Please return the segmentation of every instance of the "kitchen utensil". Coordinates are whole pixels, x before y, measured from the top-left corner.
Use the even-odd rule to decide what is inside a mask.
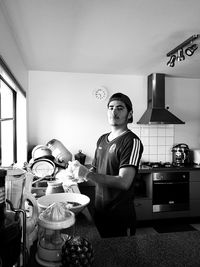
[[[91,199],[87,196],[83,194],[77,193],[55,193],[57,194],[52,194],[40,197],[37,201],[40,212],[47,208],[47,207],[55,202],[56,203],[62,202],[66,204],[67,206],[67,203],[79,203],[80,205],[70,207],[69,209],[76,214],[77,214],[81,211],[89,204],[90,200]]]
[[[36,259],[38,263],[44,266],[52,266],[56,267],[61,265],[61,259],[62,247],[65,243],[65,241],[71,237],[74,233],[74,229],[75,217],[74,213],[70,211],[61,203],[53,203],[39,215],[38,223],[40,228],[39,233],[38,244],[38,248],[36,256]]]
[[[34,161],[32,165],[31,164],[31,169],[34,175],[38,176],[36,177],[44,178],[48,176],[54,176],[56,169],[54,162],[48,159],[39,159],[35,161]]]
[[[193,163],[199,165],[200,165],[200,149],[194,149],[193,152]]]
[[[68,164],[69,163],[67,162],[72,160],[72,155],[70,151],[68,150],[67,149],[60,141],[56,139],[51,139],[47,144],[47,146],[51,149],[52,153],[52,154],[55,158],[55,162],[60,166],[66,168]]]
[[[190,159],[189,155],[190,151],[188,145],[183,143],[175,145],[172,149],[172,157],[173,157],[172,161],[173,165],[178,166],[185,166],[189,164],[190,163]]]
[[[51,158],[54,156],[52,156],[52,152],[51,150],[48,146],[42,145],[38,145],[34,147],[32,151],[32,158],[35,160],[41,158],[49,158],[47,157]]]

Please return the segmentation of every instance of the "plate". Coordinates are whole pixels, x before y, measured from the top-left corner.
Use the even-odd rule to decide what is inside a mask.
[[[37,176],[38,177],[45,178],[43,177],[49,176],[53,176],[53,175],[55,171],[55,164],[51,161],[47,159],[39,159],[41,160],[36,160],[32,165],[31,167],[33,174]]]

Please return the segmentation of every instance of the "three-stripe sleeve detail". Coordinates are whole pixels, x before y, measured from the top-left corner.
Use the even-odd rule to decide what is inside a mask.
[[[136,139],[133,140],[133,145],[131,154],[129,164],[132,165],[137,165],[138,163],[138,162],[140,155],[140,140]]]

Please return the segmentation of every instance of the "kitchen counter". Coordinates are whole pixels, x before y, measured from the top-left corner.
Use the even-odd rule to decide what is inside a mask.
[[[76,223],[76,234],[80,235],[88,239],[92,243],[95,255],[94,256],[94,267],[128,267],[132,266],[143,267],[178,267],[189,266],[193,267],[200,266],[200,231],[195,231],[158,234],[147,234],[129,237],[108,238],[102,239],[99,235],[97,230],[92,221],[87,218],[84,214],[80,214],[77,218]],[[35,243],[31,250],[31,259],[28,264],[29,267],[36,267],[40,266],[36,263],[34,255],[36,249],[36,245]]]

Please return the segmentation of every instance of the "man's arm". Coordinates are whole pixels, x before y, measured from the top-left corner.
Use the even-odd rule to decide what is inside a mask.
[[[134,166],[130,166],[126,167],[120,168],[118,176],[106,175],[93,172],[89,172],[86,176],[87,179],[93,181],[93,182],[105,185],[109,187],[118,188],[124,190],[130,189],[129,188],[132,183],[136,173],[136,168]]]

